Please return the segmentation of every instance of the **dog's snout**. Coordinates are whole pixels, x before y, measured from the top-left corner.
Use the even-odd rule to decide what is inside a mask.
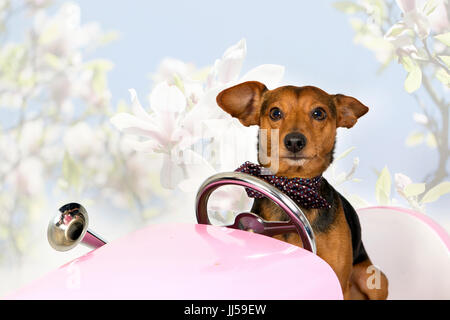
[[[294,153],[295,153],[303,149],[306,144],[306,137],[302,134],[297,132],[293,132],[288,134],[287,134],[284,139],[284,143],[287,149],[288,150]]]

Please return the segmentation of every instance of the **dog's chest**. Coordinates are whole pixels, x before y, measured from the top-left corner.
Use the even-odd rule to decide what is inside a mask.
[[[314,232],[320,233],[328,231],[335,220],[335,208],[329,209],[314,209],[300,207],[313,228]],[[264,199],[255,199],[252,209],[252,212],[261,216],[264,220],[271,221],[288,221],[289,218],[285,212],[277,205],[273,202],[268,199],[262,198]]]
[[[267,199],[256,199],[253,206],[252,211],[260,216],[265,220],[270,221],[287,221],[290,219],[285,212],[277,205],[273,202]],[[301,208],[307,218],[310,222],[314,220],[318,214],[319,209],[311,209]]]

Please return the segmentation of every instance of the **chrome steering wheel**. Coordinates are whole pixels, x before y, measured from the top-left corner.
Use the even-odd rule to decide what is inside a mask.
[[[251,189],[262,194],[278,205],[289,217],[291,221],[266,221],[254,213],[244,212],[237,215],[233,224],[225,227],[236,229],[253,231],[253,232],[269,236],[291,232],[297,232],[302,240],[303,248],[316,254],[316,246],[315,237],[311,226],[304,213],[293,200],[276,188],[263,180],[245,173],[237,172],[226,172],[217,174],[210,177],[200,186],[196,199],[196,212],[197,222],[201,224],[211,224],[208,216],[207,207],[208,200],[213,191],[222,186],[227,185],[236,185]]]

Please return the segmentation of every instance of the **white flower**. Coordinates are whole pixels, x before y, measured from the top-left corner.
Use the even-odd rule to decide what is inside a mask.
[[[417,49],[414,44],[414,36],[410,30],[406,28],[406,26],[403,22],[399,22],[392,26],[387,32],[384,37],[385,40],[389,41],[397,52],[400,55],[404,54],[409,55],[413,53],[417,53]]]
[[[35,196],[40,194],[44,192],[43,165],[41,161],[34,157],[31,157],[24,160],[20,161],[19,165],[10,172],[6,179],[6,182],[11,185],[15,192],[17,192],[26,196]]]
[[[33,31],[38,38],[40,49],[64,59],[68,59],[80,49],[88,46],[99,39],[100,35],[100,29],[97,23],[88,23],[80,26],[81,17],[80,8],[76,3],[67,2],[63,4],[56,14],[52,17],[48,17],[44,11],[40,11],[35,15]]]
[[[37,152],[39,148],[43,138],[44,126],[42,119],[39,119],[34,121],[29,121],[23,124],[20,137],[19,144],[19,148],[22,155],[28,155]]]
[[[397,192],[402,196],[406,198],[408,198],[407,197],[404,192],[405,187],[411,184],[412,184],[412,180],[407,176],[401,173],[396,173],[395,176],[395,184]]]
[[[447,29],[450,24],[447,15],[446,3],[442,0],[437,0],[434,2],[406,0],[396,0],[397,4],[403,13],[403,20],[399,23],[403,23],[407,29],[408,28],[414,31],[420,39],[424,39],[429,35],[431,30],[439,33]],[[424,4],[431,4],[432,4],[427,6]],[[434,9],[430,6],[434,5]],[[427,13],[423,10],[429,11]]]
[[[155,84],[158,84],[162,82],[166,82],[174,85],[174,75],[175,75],[183,79],[192,78],[196,70],[195,64],[190,63],[186,63],[180,60],[168,57],[165,57],[160,63],[155,74],[152,75],[152,78]]]
[[[164,82],[155,87],[150,96],[150,107],[152,112],[150,114],[145,111],[138,100],[135,90],[130,90],[134,114],[120,113],[111,118],[111,121],[114,126],[126,134],[133,134],[144,138],[146,140],[140,141],[136,141],[132,144],[136,150],[143,152],[157,152],[165,154],[162,174],[167,175],[170,170],[174,173],[166,179],[165,187],[171,188],[179,182],[179,176],[183,171],[180,165],[174,163],[170,157],[173,148],[186,139],[190,139],[180,125],[181,116],[186,107],[186,99],[180,90],[175,86],[171,86]]]
[[[420,39],[424,39],[425,38],[429,35],[431,28],[428,18],[423,12],[416,10],[405,12],[403,22],[404,20],[405,25],[411,29],[413,29]]]
[[[440,33],[446,31],[450,26],[450,22],[448,17],[448,13],[446,8],[446,4],[444,0],[438,0],[438,4],[435,10],[428,16],[430,23],[431,29],[437,33]]]
[[[52,80],[50,84],[50,88],[52,99],[55,101],[56,105],[60,106],[67,102],[68,97],[70,97],[73,93],[72,87],[75,82],[71,79],[71,75],[66,72],[64,73],[60,73],[55,76]]]
[[[150,103],[151,115],[144,110],[139,101],[136,93],[134,89],[130,89],[130,91],[133,107],[133,115],[126,113],[120,113],[111,118],[111,123],[124,133],[136,135],[146,138],[144,142],[136,142],[135,146],[139,151],[150,152],[161,152],[169,154],[174,145],[175,145],[183,139],[182,130],[179,125],[180,117],[186,106],[186,99],[180,90],[175,86],[171,86],[166,83],[160,83],[152,92],[150,98]]]
[[[16,140],[16,136],[12,133],[7,134],[0,134],[0,159],[2,159],[0,162],[0,175],[8,172],[11,168],[12,164],[18,161],[20,154],[20,150]]]
[[[236,44],[227,49],[221,59],[216,60],[215,64],[211,71],[207,81],[207,91],[209,89],[218,88],[223,89],[238,83],[253,80],[262,82],[270,89],[278,85],[284,74],[284,67],[279,65],[266,64],[256,67],[240,78],[239,77],[245,57],[247,52],[245,39],[242,39]]]
[[[201,80],[203,71],[196,68],[194,64],[190,63],[186,63],[180,60],[172,58],[164,58],[159,65],[156,73],[151,76],[155,85],[165,82],[171,85],[182,85],[184,93],[191,103],[196,104],[203,93],[203,87]],[[177,83],[178,80],[182,83]]]
[[[239,82],[254,80],[265,83],[268,88],[276,86],[283,76],[284,67],[275,65],[263,65],[256,67],[239,79],[239,75],[246,53],[246,43],[244,39],[226,50],[222,58],[217,60],[206,81],[205,90],[197,88],[198,103],[187,90],[183,93],[170,77],[175,72],[183,81],[188,81],[191,68],[177,60],[166,60],[157,77],[169,77],[169,82],[165,81],[157,85],[152,91],[150,97],[150,106],[152,113],[147,113],[137,99],[135,91],[131,90],[133,105],[133,115],[124,113],[115,116],[110,120],[117,128],[125,133],[139,136],[145,139],[133,143],[135,149],[144,152],[157,152],[165,154],[161,174],[161,184],[167,187],[173,187],[181,183],[180,189],[188,190],[188,184],[198,187],[197,183],[213,173],[218,169],[233,170],[240,164],[235,159],[241,162],[245,161],[246,152],[238,151],[231,141],[245,142],[252,141],[252,137],[256,138],[255,129],[242,126],[238,121],[223,111],[216,103],[217,94],[222,90]],[[207,157],[202,150],[198,152],[195,147],[208,147],[218,154],[220,164],[214,164],[212,159]],[[241,150],[256,150],[256,142]],[[190,108],[187,108],[187,99],[190,103]],[[170,61],[174,63],[172,67],[168,65]],[[181,83],[186,90],[186,82]],[[246,139],[241,138],[246,135]]]
[[[246,42],[244,38],[236,44],[228,48],[223,55],[221,59],[216,60],[214,67],[211,74],[215,79],[217,84],[226,84],[237,79],[241,70],[243,62],[247,53]]]
[[[420,124],[425,125],[428,123],[428,119],[426,115],[422,114],[421,114],[414,112],[413,114],[413,118],[415,122]]]
[[[416,7],[416,1],[414,0],[396,0],[396,2],[400,9],[404,12],[408,12],[414,10]]]
[[[71,155],[76,156],[81,158],[85,158],[101,154],[105,151],[102,142],[102,138],[99,132],[94,131],[94,129],[85,122],[80,122],[67,129],[64,135],[63,139],[64,147]]]

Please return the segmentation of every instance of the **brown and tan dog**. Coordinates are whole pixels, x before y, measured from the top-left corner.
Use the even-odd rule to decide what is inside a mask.
[[[355,98],[339,94],[331,96],[321,89],[311,86],[300,87],[285,86],[269,91],[264,84],[254,81],[249,81],[224,90],[217,95],[217,103],[221,108],[246,126],[257,125],[262,129],[267,129],[267,141],[271,141],[271,129],[279,129],[277,176],[308,178],[320,176],[333,161],[337,127],[351,128],[361,116],[368,112],[368,108]],[[387,299],[388,283],[386,276],[372,265],[361,241],[361,232],[358,218],[353,208],[326,180],[322,179],[319,194],[331,204],[331,209],[308,209],[302,208],[311,224],[316,236],[317,254],[329,264],[337,275],[343,291],[344,299]],[[270,221],[288,220],[286,214],[275,204],[266,198],[255,200],[251,211]],[[273,237],[298,246],[303,246],[298,233],[289,233]],[[271,155],[271,142],[260,146],[258,155],[261,165],[268,168],[272,163],[262,163],[260,154],[262,150],[270,159]]]

